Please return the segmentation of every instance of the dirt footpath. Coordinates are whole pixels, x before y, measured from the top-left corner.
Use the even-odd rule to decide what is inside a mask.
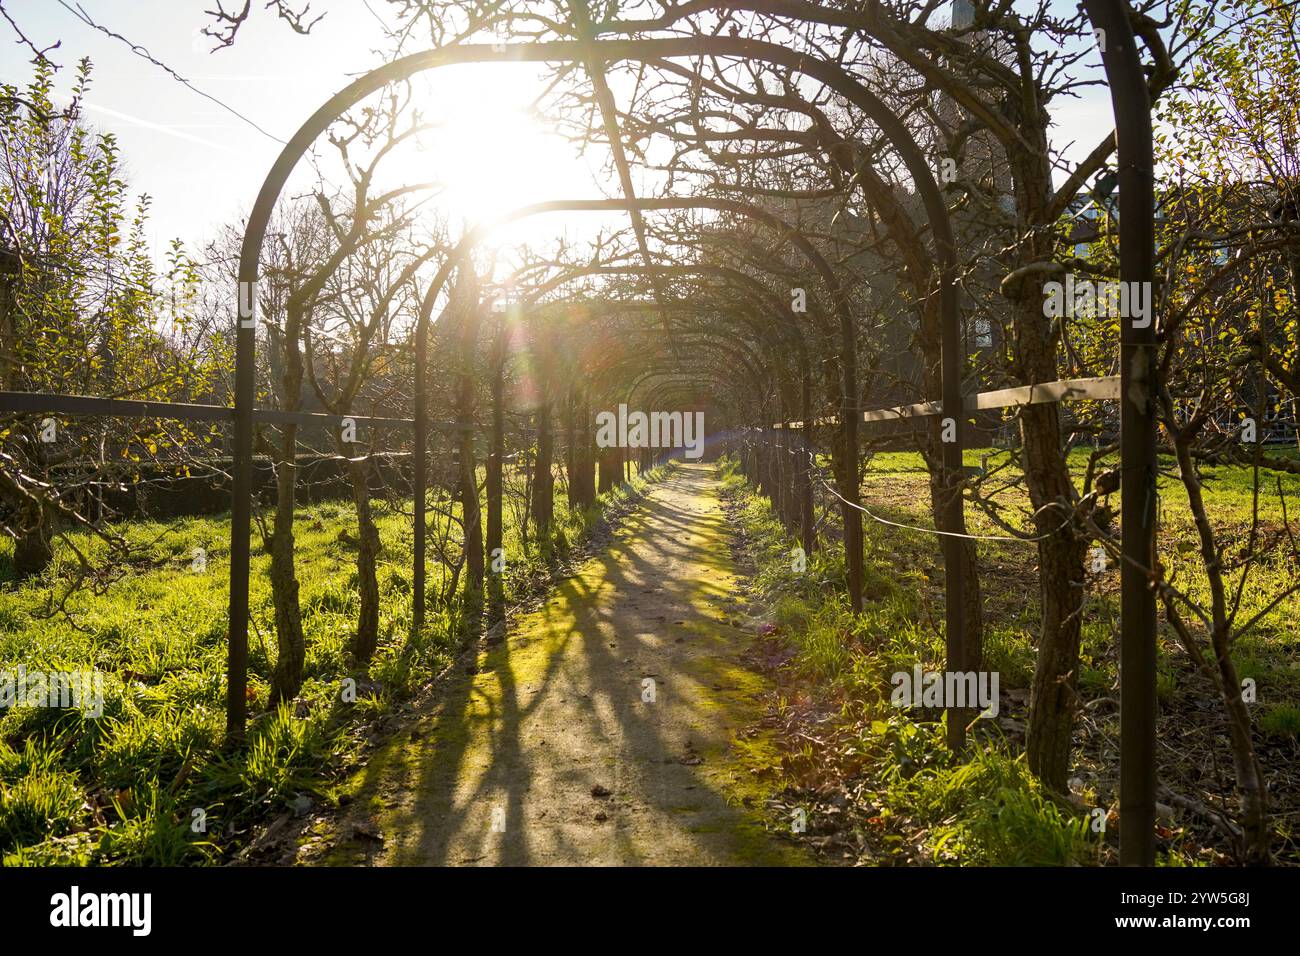
[[[418,865],[798,864],[808,859],[793,846],[765,832],[753,813],[763,800],[762,768],[776,759],[764,732],[757,730],[762,679],[741,661],[754,637],[731,623],[734,574],[712,466],[687,463],[650,491],[603,552],[561,583],[542,608],[513,622],[506,639],[479,656],[477,674],[459,673],[435,710],[371,761],[342,831],[353,835],[332,854],[333,862]]]

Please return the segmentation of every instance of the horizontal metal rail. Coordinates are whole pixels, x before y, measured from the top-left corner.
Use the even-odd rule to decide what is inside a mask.
[[[40,393],[0,391],[0,413],[58,414],[76,416],[161,418],[194,421],[233,421],[233,407],[191,403],[165,402]],[[342,425],[345,421],[374,426],[413,427],[414,419],[358,415],[345,416],[314,412],[295,412],[270,409],[254,409],[252,415],[255,422],[278,425]],[[474,430],[479,426],[471,422],[439,421],[429,423],[432,428],[443,431]]]
[[[964,409],[973,411],[1065,401],[1093,401],[1116,400],[1120,398],[1120,375],[1064,380],[972,394],[964,397]],[[942,414],[942,404],[939,400],[861,412],[862,422],[869,423],[933,416]],[[814,419],[813,426],[826,426],[838,424],[838,416]],[[802,420],[785,423],[774,423],[773,428],[803,428]]]
[[[202,421],[223,421],[233,419],[233,408],[212,405],[117,399],[88,396],[0,391],[0,412],[65,414],[75,416],[132,417],[150,417]]]

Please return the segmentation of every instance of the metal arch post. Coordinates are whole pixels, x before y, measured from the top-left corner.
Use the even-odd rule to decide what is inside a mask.
[[[840,318],[842,364],[846,393],[856,380],[852,373],[856,354],[856,336],[846,300],[840,291],[830,264],[809,241],[778,216],[764,208],[736,200],[708,197],[664,198],[551,200],[521,207],[474,227],[462,237],[432,280],[421,304],[416,327],[417,351],[423,351],[434,305],[451,274],[483,238],[496,228],[535,215],[558,211],[579,212],[620,210],[666,210],[708,208],[736,213],[767,225],[794,245],[808,260],[835,295],[835,309]],[[415,490],[417,533],[421,527],[424,486],[417,478]],[[417,397],[416,420],[422,421],[424,397]],[[417,443],[416,476],[421,473],[422,446]],[[860,514],[853,510],[852,515],[858,519],[858,555],[861,559]],[[418,611],[424,596],[418,590],[414,597]],[[427,383],[423,388],[417,387],[417,396],[428,396]],[[422,580],[422,568],[416,568],[416,580]],[[852,594],[854,581],[850,574],[850,589]],[[852,434],[856,436],[856,422]]]
[[[1156,598],[1150,577],[1155,566],[1157,467],[1155,405],[1155,307],[1140,326],[1132,316],[1121,320],[1121,524],[1122,528],[1120,674],[1120,864],[1152,866],[1155,862],[1156,746]],[[1123,283],[1152,283],[1154,278],[1154,165],[1150,98],[1125,0],[1084,0],[1089,19],[1104,37],[1102,54],[1116,123],[1119,196],[1120,276]]]
[[[255,396],[255,342],[256,282],[261,249],[272,212],[293,169],[314,140],[350,107],[388,84],[437,67],[474,62],[545,61],[581,62],[594,54],[608,62],[702,55],[750,57],[799,71],[826,84],[867,114],[891,141],[920,191],[935,240],[940,267],[946,407],[955,410],[958,440],[945,456],[946,479],[960,481],[961,405],[948,402],[949,392],[960,395],[960,378],[947,375],[949,367],[961,368],[958,296],[953,282],[955,251],[948,213],[928,163],[902,120],[851,75],[834,64],[809,57],[780,45],[737,37],[685,37],[575,43],[563,41],[510,45],[465,44],[405,56],[358,78],[318,108],[285,145],[262,184],[250,215],[241,248],[237,308],[227,706],[227,740],[242,741],[246,718],[247,645],[251,516],[253,407]],[[861,604],[861,516],[853,509],[846,517],[846,544],[849,549],[850,594],[856,609]],[[856,479],[857,382],[851,365],[843,370],[844,435]],[[965,629],[960,617],[951,618],[953,607],[961,609],[961,563],[952,564],[945,551],[949,612],[949,647],[962,648]],[[832,274],[830,280],[846,341],[853,340],[852,316]],[[944,511],[951,529],[961,510],[959,498]],[[422,452],[421,429],[417,426],[417,453]],[[856,488],[845,489],[856,504]]]

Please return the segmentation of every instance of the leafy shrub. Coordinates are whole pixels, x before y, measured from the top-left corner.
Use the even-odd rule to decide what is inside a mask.
[[[1014,757],[995,747],[973,748],[967,763],[953,766],[931,766],[890,788],[893,799],[920,822],[930,824],[930,846],[940,858],[962,861],[965,865],[1010,866],[1052,866],[1096,864],[1098,845],[1091,834],[1088,817],[1072,815],[1046,797],[1028,770],[1023,757]]]

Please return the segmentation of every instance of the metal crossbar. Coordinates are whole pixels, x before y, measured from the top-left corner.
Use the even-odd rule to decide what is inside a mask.
[[[0,412],[116,417],[138,417],[196,421],[234,421],[234,407],[192,403],[163,402],[42,393],[0,391]],[[346,421],[375,426],[414,427],[414,419],[358,415],[336,415],[327,413],[286,411],[271,409],[254,409],[251,414],[255,422],[278,425],[341,425]],[[477,426],[471,422],[438,421],[429,423],[430,427],[444,431],[474,430]]]
[[[972,394],[964,397],[963,406],[967,411],[973,411],[1065,401],[1093,401],[1116,400],[1120,398],[1120,375],[1064,380]],[[942,415],[942,404],[939,400],[920,403],[863,411],[861,421],[868,423]],[[838,424],[838,416],[813,419],[813,426],[826,426]],[[803,428],[805,423],[801,421],[773,424],[773,428]]]

